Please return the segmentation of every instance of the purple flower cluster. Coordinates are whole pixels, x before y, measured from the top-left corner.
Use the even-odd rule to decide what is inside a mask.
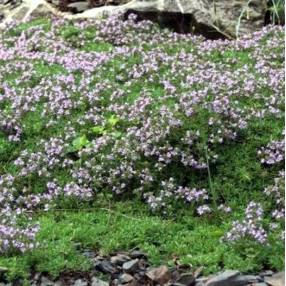
[[[259,155],[261,159],[261,163],[268,165],[271,165],[276,164],[285,160],[285,141],[283,140],[273,140],[265,147],[261,148],[258,152],[258,156]]]
[[[170,178],[169,181],[161,181],[161,189],[158,195],[156,195],[152,192],[144,194],[146,200],[150,207],[153,211],[164,208],[172,201],[177,200],[182,200],[187,203],[195,203],[200,204],[208,200],[209,197],[207,191],[204,189],[199,189],[193,188],[191,189],[187,187],[177,186],[174,178]],[[197,213],[200,215],[211,211],[208,205],[202,205],[197,208]]]
[[[20,204],[21,199],[16,196],[16,190],[12,186],[15,178],[10,175],[4,175],[0,177],[0,238],[0,254],[3,253],[16,250],[23,252],[27,250],[33,249],[37,244],[35,241],[35,237],[40,227],[36,224],[31,224],[29,221],[30,217],[25,214],[25,208]],[[17,221],[19,217],[26,222],[26,226],[24,228],[18,226]]]
[[[245,218],[242,222],[234,221],[233,224],[232,229],[226,234],[225,238],[229,241],[235,241],[246,238],[251,238],[261,243],[265,243],[267,240],[267,233],[263,226],[262,222],[263,218],[263,210],[261,204],[253,202],[250,202],[247,207],[245,211]]]
[[[261,243],[267,243],[267,233],[272,234],[276,237],[284,240],[285,218],[285,172],[283,168],[274,180],[274,184],[265,188],[263,192],[265,195],[265,201],[268,201],[270,204],[268,212],[269,212],[271,216],[269,220],[264,222],[264,227],[263,224],[263,214],[264,212],[261,204],[252,201],[247,207],[245,211],[245,217],[241,222],[237,221],[233,222],[233,227],[225,236],[226,240],[231,241],[236,241],[244,238],[249,237]],[[261,161],[261,163],[270,165],[279,164],[284,158],[284,140],[279,141],[271,141],[266,148],[259,149],[258,154],[265,157]]]

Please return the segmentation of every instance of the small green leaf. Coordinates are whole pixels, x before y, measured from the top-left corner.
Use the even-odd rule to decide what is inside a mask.
[[[122,136],[122,132],[116,131],[114,132],[112,132],[112,136],[117,139],[121,137]]]
[[[84,136],[78,137],[77,138],[73,140],[72,145],[73,146],[76,151],[77,149],[77,151],[82,149],[84,147],[89,143],[89,141],[86,136],[87,135],[82,135]]]
[[[119,121],[118,117],[117,119],[115,115],[112,115],[108,120],[108,124],[112,127],[114,127]]]
[[[100,135],[104,133],[105,130],[104,127],[100,126],[96,126],[92,128],[92,131],[96,134],[100,134]]]

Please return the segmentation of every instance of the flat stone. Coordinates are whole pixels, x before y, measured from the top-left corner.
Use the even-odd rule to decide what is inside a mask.
[[[130,272],[134,272],[137,269],[139,260],[137,259],[135,259],[124,263],[122,267],[124,271],[130,273]]]
[[[232,285],[237,286],[242,286],[247,285],[258,282],[261,282],[262,280],[259,276],[249,275],[240,275],[231,280]]]
[[[272,286],[285,286],[285,273],[284,271],[282,272],[277,273],[270,277],[265,277],[264,279],[266,283]]]
[[[137,250],[135,250],[131,252],[130,255],[131,258],[134,259],[139,258],[137,259],[143,258],[147,258],[147,256],[144,252]]]
[[[117,265],[121,265],[120,266],[124,264],[126,262],[132,259],[128,256],[124,254],[118,254],[116,255],[111,257],[110,260],[113,264]]]
[[[88,250],[84,250],[83,252],[83,255],[89,258],[91,258],[91,259],[96,257],[96,255],[94,251],[90,250],[86,249]]]
[[[271,270],[266,270],[261,272],[260,271],[259,276],[263,277],[267,276],[271,276],[275,273]]]
[[[114,267],[109,261],[105,260],[101,261],[96,261],[95,266],[96,270],[97,270],[104,273],[113,273],[115,272],[115,268]]]
[[[78,279],[74,281],[73,286],[88,286],[88,282],[82,279]]]
[[[40,286],[53,286],[54,284],[55,283],[46,277],[44,276],[41,277],[41,282]]]
[[[178,283],[182,284],[186,286],[191,286],[195,285],[195,280],[196,280],[192,273],[184,273],[186,274],[182,274],[179,279],[176,280],[176,283]]]
[[[160,267],[150,270],[146,273],[146,276],[151,280],[160,284],[161,285],[163,285],[168,282],[171,278],[171,274],[167,266],[160,266]]]
[[[126,284],[132,282],[134,280],[133,276],[132,276],[129,274],[125,273],[121,275],[119,279],[119,283],[124,284]]]
[[[108,286],[109,284],[109,283],[95,277],[92,277],[91,282],[91,286]]]
[[[239,271],[231,270],[225,270],[225,271],[220,273],[206,282],[206,286],[225,286],[234,285],[232,284],[231,284],[235,277],[237,277],[240,273]]]

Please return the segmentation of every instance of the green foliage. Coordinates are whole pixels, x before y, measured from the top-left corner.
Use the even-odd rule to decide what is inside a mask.
[[[82,136],[75,138],[72,142],[72,144],[69,151],[79,151],[83,148],[87,146],[89,144],[89,140],[87,139],[86,135],[82,135]]]
[[[172,264],[172,256],[177,255],[182,263],[189,263],[195,267],[204,266],[206,274],[215,272],[223,268],[232,268],[247,272],[259,271],[264,268],[283,269],[283,243],[272,240],[270,248],[244,242],[235,246],[221,243],[220,239],[229,228],[232,220],[242,218],[244,208],[250,197],[261,200],[263,188],[271,182],[276,172],[274,169],[264,169],[257,159],[257,149],[267,144],[271,136],[278,139],[284,126],[282,121],[275,121],[270,118],[261,120],[253,120],[248,129],[242,134],[244,142],[227,143],[216,148],[220,155],[218,164],[212,168],[210,175],[213,190],[219,195],[219,200],[228,204],[235,212],[229,216],[214,215],[204,219],[194,216],[191,207],[174,203],[171,213],[164,217],[152,215],[140,201],[130,202],[111,201],[109,194],[98,195],[96,202],[84,204],[79,212],[64,209],[79,202],[62,201],[63,210],[39,215],[33,218],[41,224],[41,230],[37,238],[40,245],[38,249],[21,255],[0,257],[0,266],[9,267],[8,278],[27,277],[29,270],[44,271],[55,277],[63,270],[88,270],[91,266],[87,258],[81,254],[86,247],[105,254],[118,250],[128,250],[134,247],[139,247],[149,255],[150,262],[158,265],[164,263]],[[44,123],[41,115],[43,103],[39,103],[34,112],[24,117],[23,142],[19,144],[9,142],[0,130],[0,174],[9,171],[12,175],[18,172],[12,162],[26,148],[32,151],[37,151],[37,142],[63,133],[68,122],[74,122],[84,114],[84,107],[79,107],[69,118],[65,118],[47,130],[43,129]],[[152,107],[157,113],[164,90],[161,85],[148,83],[146,75],[124,88],[125,77],[120,81],[115,76],[124,72],[125,68],[141,63],[139,56],[133,55],[127,58],[118,57],[107,63],[93,75],[91,87],[107,78],[111,79],[120,87],[128,92],[121,100],[129,104],[134,102],[143,88],[150,93],[152,98],[158,99]],[[77,137],[73,140],[68,148],[67,153],[75,153],[89,146],[92,138],[108,134],[115,138],[123,137],[128,122],[121,122],[114,114],[105,114],[105,121],[103,125],[78,126],[76,130]],[[79,50],[100,52],[113,50],[113,44],[102,42],[93,42],[96,30],[89,27],[84,32],[70,23],[59,30],[58,36]],[[248,49],[241,51],[227,50],[222,53],[216,51],[203,55],[212,63],[229,63],[233,71],[239,67],[254,65]],[[24,83],[32,88],[44,77],[53,80],[56,75],[65,74],[65,69],[59,65],[48,65],[44,61],[32,60],[34,75],[32,81]],[[169,55],[182,51],[195,52],[193,43],[179,42],[174,45],[166,44],[159,47]],[[48,19],[39,19],[18,26],[9,32],[16,36],[36,25],[41,25],[45,31],[50,28]],[[198,116],[190,128],[206,133],[208,128],[205,124],[208,114],[197,110]],[[39,194],[45,186],[46,181],[32,176],[24,184]],[[206,174],[190,172],[190,182],[203,187],[208,186]],[[70,175],[63,170],[56,169],[53,174],[60,184],[68,183]],[[111,92],[107,87],[101,94],[99,106],[108,106]],[[243,106],[259,107],[259,103],[252,97],[239,100]],[[19,74],[8,71],[4,78],[15,87]],[[180,181],[183,176],[181,169],[176,164],[168,170]],[[157,75],[163,78],[168,74],[168,70],[162,66]],[[0,109],[9,112],[9,105],[1,102]],[[79,83],[82,76],[75,71],[74,75]],[[175,85],[180,86],[180,77],[173,79]],[[144,51],[149,51],[154,47],[144,44]],[[78,45],[78,37],[82,37],[83,45]],[[172,139],[176,140],[178,134],[172,133]],[[170,99],[167,104],[174,106],[174,102]],[[268,90],[263,90],[266,96],[270,94]],[[183,126],[179,133],[190,126]],[[141,162],[143,166],[150,162]],[[202,144],[202,151],[206,147]]]
[[[285,21],[285,0],[270,0],[268,1],[269,5],[268,10],[270,13],[271,24],[283,24]]]

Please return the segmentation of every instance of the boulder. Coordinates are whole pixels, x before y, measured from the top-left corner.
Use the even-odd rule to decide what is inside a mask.
[[[190,27],[190,31],[205,31],[216,32],[229,38],[236,38],[258,30],[263,27],[267,8],[267,0],[236,0],[236,1],[222,0],[134,0],[122,5],[106,5],[99,7],[88,9],[88,1],[80,1],[68,5],[73,8],[82,13],[73,14],[61,12],[44,0],[15,0],[10,2],[17,3],[17,5],[5,4],[0,4],[1,17],[4,19],[1,25],[8,22],[17,21],[24,21],[32,15],[40,15],[49,13],[70,19],[100,18],[100,17],[122,13],[129,13],[130,11],[141,14],[148,13],[157,14],[160,19],[166,15],[175,13],[179,17],[183,15],[188,15],[191,20],[188,24]]]
[[[265,15],[267,8],[267,0],[239,0],[235,1],[223,0],[147,0],[132,0],[126,4],[117,6],[106,6],[90,9],[80,14],[66,16],[69,18],[97,18],[106,15],[110,15],[118,13],[126,13],[131,10],[135,12],[144,13],[151,13],[149,12],[159,13],[161,17],[163,13],[178,13],[182,15],[188,15],[192,17],[191,25],[193,26],[191,30],[200,29],[208,29],[219,33],[229,38],[236,38],[244,35],[249,34],[262,28],[264,24]]]

